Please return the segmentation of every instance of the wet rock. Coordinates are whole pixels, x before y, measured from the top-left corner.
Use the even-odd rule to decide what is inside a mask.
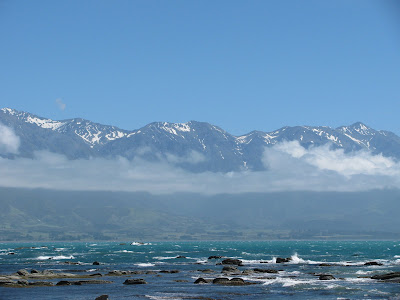
[[[229,258],[224,260],[223,259],[222,264],[231,265],[243,266],[243,265],[242,261],[238,259],[233,259]]]
[[[22,285],[29,285],[29,282],[26,280],[20,279],[22,280],[19,280],[18,279],[17,284]]]
[[[180,255],[175,258],[177,259],[186,259],[186,256]]]
[[[8,255],[15,255],[15,253],[13,252],[9,252]]]
[[[317,266],[326,267],[330,267],[333,265],[326,263],[322,263]]]
[[[266,269],[256,268],[255,267],[254,272],[261,273],[278,273],[278,271],[274,269]]]
[[[52,271],[50,270],[43,270],[42,274],[45,276],[52,276],[56,274]]]
[[[155,271],[146,271],[145,274],[149,275],[153,275],[158,273]]]
[[[242,278],[233,278],[229,280],[228,278],[216,278],[211,282],[214,284],[232,286],[237,286],[250,285],[255,283],[245,282]]]
[[[242,274],[245,275],[250,275],[254,273],[254,271],[249,269],[247,269],[243,271]]]
[[[276,263],[286,263],[291,261],[293,259],[289,257],[287,258],[283,258],[279,257],[277,258],[276,259]]]
[[[29,272],[27,270],[23,269],[19,270],[16,272],[16,273],[21,276],[28,276],[29,274]]]
[[[382,266],[383,264],[378,262],[372,261],[371,262],[367,262],[363,265],[366,266]]]
[[[64,264],[73,265],[80,265],[80,263],[76,262],[65,261]]]
[[[228,284],[229,282],[229,278],[216,278],[211,282],[214,284]]]
[[[214,259],[220,259],[224,257],[222,256],[213,255],[208,257],[209,260]]]
[[[124,274],[120,271],[118,270],[114,270],[109,272],[106,274],[109,276],[121,276]]]
[[[387,280],[395,278],[399,278],[400,280],[400,272],[390,272],[392,273],[388,273],[379,275],[375,275],[370,278],[372,279],[383,280]]]
[[[97,261],[95,261],[91,264],[94,265],[99,265],[101,264]]]
[[[55,285],[60,286],[72,285],[74,283],[70,283],[72,282],[65,280],[61,280],[63,281],[60,281]]]
[[[91,274],[88,276],[95,277],[100,277],[104,276],[100,273],[93,273],[95,274]]]
[[[208,283],[206,279],[205,281],[205,279],[200,277],[201,278],[195,279],[197,280],[193,283],[196,284],[207,284]]]
[[[147,282],[143,279],[126,279],[124,283],[122,284],[128,285],[143,284],[147,284]]]
[[[319,280],[334,280],[335,278],[334,276],[327,274],[322,274],[320,275],[319,276]]]
[[[108,295],[102,295],[96,298],[94,299],[97,300],[109,300]]]
[[[175,273],[179,273],[179,270],[161,270],[160,273],[171,273],[169,274]]]
[[[10,279],[3,278],[5,279],[0,279],[0,286],[9,285],[13,285],[17,283],[17,282]]]
[[[32,269],[30,273],[33,274],[39,274],[40,272],[38,270],[34,269]]]
[[[188,282],[188,280],[174,280],[174,282],[179,282],[183,283],[184,282]]]

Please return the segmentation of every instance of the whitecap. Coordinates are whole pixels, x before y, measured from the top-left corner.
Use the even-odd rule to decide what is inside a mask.
[[[58,260],[71,259],[75,259],[75,257],[71,255],[69,256],[65,256],[61,255],[59,256],[40,256],[35,259],[40,260]]]
[[[161,260],[175,259],[176,257],[177,256],[169,257],[155,256],[157,257],[153,257],[154,259]]]
[[[142,267],[151,267],[156,265],[152,263],[138,263],[134,265],[137,265],[135,266]]]
[[[134,251],[126,250],[122,250],[118,251],[115,251],[115,253],[136,253]]]

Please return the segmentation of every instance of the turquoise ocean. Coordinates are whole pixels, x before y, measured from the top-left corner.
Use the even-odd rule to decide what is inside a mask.
[[[112,281],[112,283],[59,286],[17,288],[0,286],[0,299],[93,299],[105,293],[111,299],[353,299],[400,299],[400,283],[386,282],[370,278],[375,275],[393,272],[400,272],[400,242],[391,241],[243,241],[143,242],[130,242],[57,242],[25,243],[0,243],[0,275],[11,274],[21,269],[42,271],[48,270],[80,274],[103,274],[99,279]],[[220,277],[239,277],[253,284],[242,286],[227,286],[209,283],[203,284],[193,284],[200,277],[209,280]],[[240,274],[231,275],[221,273],[223,266],[220,262],[226,258],[241,259],[243,266],[238,266]],[[148,284],[134,285],[123,285],[125,279],[143,278]],[[139,271],[134,274],[119,276],[107,276],[112,270]],[[277,270],[277,273],[267,273],[253,272],[257,268]],[[288,263],[276,263],[277,257],[292,258]],[[336,279],[328,280],[319,280],[321,274],[331,275]],[[210,256],[224,256],[219,259],[209,259]],[[376,265],[364,264],[375,261]],[[54,279],[54,285],[61,279]],[[96,260],[100,265],[92,265]]]

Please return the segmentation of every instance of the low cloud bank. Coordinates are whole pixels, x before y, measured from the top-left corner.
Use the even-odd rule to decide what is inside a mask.
[[[0,154],[14,154],[18,153],[18,151],[20,144],[20,139],[14,132],[10,127],[4,125],[4,124],[0,123]]]
[[[293,191],[297,190],[306,191],[363,191],[373,189],[396,188],[400,187],[400,164],[393,159],[363,151],[352,153],[345,153],[341,150],[333,150],[326,146],[305,149],[296,141],[278,144],[270,148],[266,148],[263,157],[263,162],[268,170],[260,172],[245,171],[241,172],[217,173],[208,172],[200,173],[191,173],[176,167],[173,162],[187,161],[188,157],[181,158],[171,157],[163,162],[153,163],[138,159],[130,161],[121,157],[111,160],[98,158],[86,160],[68,160],[65,156],[43,151],[37,152],[34,159],[20,158],[15,160],[0,158],[0,186],[10,187],[41,188],[64,190],[96,190],[119,191],[146,191],[156,194],[180,192],[188,192],[208,194],[255,192]],[[1,142],[3,146],[8,144],[9,150],[15,150],[12,145],[19,144],[6,139],[3,135]],[[196,161],[203,161],[204,157],[193,154]],[[5,129],[0,126],[0,131]]]

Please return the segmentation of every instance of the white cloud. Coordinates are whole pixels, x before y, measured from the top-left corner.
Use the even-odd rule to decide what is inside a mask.
[[[0,123],[0,154],[7,154],[9,153],[14,154],[18,153],[18,150],[20,145],[20,141],[19,137],[15,134],[13,129],[4,125]]]
[[[296,142],[287,142],[265,149],[263,160],[268,170],[260,172],[245,171],[241,172],[217,173],[208,172],[200,173],[191,173],[173,166],[173,162],[166,160],[160,163],[151,163],[138,158],[131,161],[121,157],[114,159],[67,160],[64,156],[47,152],[37,152],[34,159],[19,158],[14,160],[0,159],[0,186],[59,189],[60,190],[99,190],[122,191],[146,191],[157,194],[161,193],[190,192],[207,194],[230,193],[288,191],[304,190],[315,191],[361,191],[373,189],[396,188],[400,186],[400,164],[392,159],[365,152],[345,153],[341,150],[332,150],[327,146],[305,149]],[[193,155],[176,159],[182,161],[202,159]]]
[[[58,106],[60,110],[64,111],[66,107],[66,105],[62,100],[61,98],[57,98],[55,101]]]

